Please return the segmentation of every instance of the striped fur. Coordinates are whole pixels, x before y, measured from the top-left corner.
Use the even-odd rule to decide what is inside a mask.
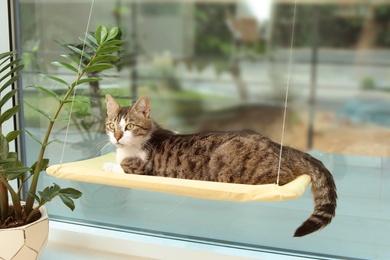
[[[117,159],[125,173],[129,173],[198,180],[247,184],[266,184],[275,183],[278,170],[280,145],[265,137],[252,131],[230,132],[203,132],[192,134],[178,134],[162,128],[150,118],[150,107],[149,100],[145,97],[141,97],[134,106],[126,107],[120,107],[111,96],[107,94],[106,98],[108,115],[106,123],[108,135],[112,143],[117,146]],[[313,214],[297,229],[294,235],[298,237],[306,235],[318,230],[330,223],[335,214],[337,196],[335,183],[331,174],[322,163],[309,155],[286,145],[283,149],[280,176],[280,185],[284,185],[302,174],[310,174],[312,181],[312,192],[314,197],[315,207]]]

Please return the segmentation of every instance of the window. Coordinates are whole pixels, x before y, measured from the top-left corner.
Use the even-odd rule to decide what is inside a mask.
[[[40,77],[38,73],[49,73],[67,77],[66,72],[49,66],[65,51],[63,44],[78,44],[78,37],[102,24],[121,27],[126,44],[123,66],[102,75],[105,79],[96,86],[85,85],[77,89],[76,98],[89,97],[92,105],[78,103],[74,108],[67,140],[64,134],[65,125],[59,125],[55,130],[55,138],[61,141],[50,146],[47,154],[52,164],[62,161],[73,161],[93,157],[112,150],[100,125],[104,117],[104,93],[110,93],[126,104],[139,95],[148,95],[152,103],[152,117],[164,126],[182,132],[190,132],[208,129],[227,130],[250,128],[279,141],[281,137],[286,81],[290,81],[285,137],[285,144],[308,151],[320,159],[332,170],[338,188],[339,198],[336,217],[330,225],[321,231],[300,239],[292,238],[293,232],[312,212],[312,199],[309,191],[299,200],[276,203],[238,203],[204,200],[138,190],[60,180],[45,176],[40,183],[42,187],[55,182],[81,189],[84,195],[77,203],[75,212],[71,212],[59,202],[50,204],[48,208],[51,218],[159,236],[261,250],[269,250],[277,253],[340,258],[385,259],[390,257],[386,238],[390,230],[389,207],[390,131],[389,52],[388,23],[390,19],[390,8],[388,4],[324,1],[320,4],[311,4],[307,1],[297,1],[296,10],[293,1],[168,1],[94,1],[90,25],[87,30],[91,1],[67,1],[59,0],[43,1],[19,0],[20,46],[26,68],[23,77],[23,85],[45,85],[61,93],[61,87]],[[24,110],[24,124],[28,130],[39,136],[45,123],[33,111]],[[50,110],[50,99],[26,87],[22,97],[29,102]],[[31,165],[38,145],[26,135],[26,158]]]

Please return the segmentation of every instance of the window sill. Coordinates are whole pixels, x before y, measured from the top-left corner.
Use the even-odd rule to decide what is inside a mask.
[[[304,259],[300,257],[282,255],[223,247],[169,239],[152,237],[148,236],[84,226],[80,225],[64,223],[51,220],[50,224],[49,241],[40,259],[43,260],[55,259],[60,260],[64,259],[81,260],[89,259],[102,260],[108,259],[117,260],[132,259],[136,260],[157,259],[196,259],[231,260],[258,259],[277,260],[275,259],[291,260]]]

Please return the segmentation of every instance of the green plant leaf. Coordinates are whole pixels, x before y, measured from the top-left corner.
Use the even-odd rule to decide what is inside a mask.
[[[4,171],[7,178],[7,180],[14,180],[23,177],[25,173],[31,170],[29,167],[20,166],[18,167],[12,167],[5,169],[1,170]]]
[[[96,51],[96,55],[100,55],[105,54],[116,52],[122,50],[122,47],[120,46],[109,46],[105,47],[99,48],[97,52]]]
[[[86,72],[94,72],[101,71],[113,68],[114,66],[112,64],[106,63],[97,63],[99,64],[95,64],[87,67],[83,69],[84,74]]]
[[[90,41],[97,46],[98,46],[98,45],[97,41],[95,37],[88,33],[87,32],[86,36],[89,40]]]
[[[23,130],[34,140],[42,146],[43,146],[42,142],[34,135],[29,131],[27,129]]]
[[[83,44],[89,48],[94,52],[96,52],[97,49],[87,40],[86,40],[83,38],[79,37],[79,39]]]
[[[21,166],[17,167],[13,167],[5,169],[2,169],[2,171],[7,172],[8,175],[20,175],[26,173],[26,172],[32,170],[28,167]],[[14,179],[18,177],[14,177],[13,179]],[[11,180],[9,177],[7,178]],[[11,161],[14,162],[16,161]]]
[[[113,27],[113,29],[112,27],[108,33],[107,37],[105,41],[107,42],[112,39],[113,39],[117,36],[119,32],[119,28],[117,27]]]
[[[94,37],[96,40],[97,45],[100,45],[101,41],[101,31],[102,25],[99,25],[96,29],[94,35]]]
[[[8,157],[10,159],[12,159],[12,163],[13,162],[11,166],[22,166],[21,162],[18,159],[18,154],[15,152],[9,152]]]
[[[60,78],[45,74],[38,74],[40,75],[47,78],[51,79],[68,87],[69,87],[69,84],[64,80]]]
[[[65,123],[69,122],[69,118],[58,118],[50,121],[55,122],[65,122]],[[72,102],[72,100],[69,100],[69,102]]]
[[[75,189],[71,188],[64,188],[66,189],[62,189],[59,191],[59,195],[64,204],[68,207],[73,211],[75,207],[73,200],[73,199],[77,199],[81,197],[82,195],[83,194],[79,191]]]
[[[29,106],[29,107],[42,115],[48,119],[51,120],[51,118],[49,114],[44,111],[33,105],[28,103],[29,102],[24,101],[25,104]]]
[[[90,65],[91,64],[102,62],[105,63],[119,60],[119,57],[116,55],[108,54],[103,55],[97,56],[90,61]]]
[[[15,159],[13,158],[8,158],[6,159],[1,159],[0,161],[0,165],[2,165],[10,163],[15,161]]]
[[[103,48],[116,46],[118,47],[122,45],[125,42],[122,40],[111,40],[106,42],[105,42],[101,44],[100,43],[100,48]]]
[[[36,200],[40,202],[41,206],[42,205],[50,201],[57,196],[59,196],[65,205],[71,209],[73,211],[75,208],[75,203],[74,205],[73,199],[77,199],[77,198],[81,197],[82,193],[80,191],[70,188],[63,189],[58,185],[54,183],[53,186],[46,187],[43,191],[39,191],[40,198],[34,195],[32,195]]]
[[[3,84],[0,90],[0,93],[4,91],[3,90],[10,86],[20,78],[20,75],[15,75],[15,76],[10,78],[8,81]]]
[[[83,59],[86,58],[87,60],[91,60],[92,57],[84,51],[79,49],[76,47],[71,45],[67,45],[68,48],[77,54],[79,54]]]
[[[25,65],[20,65],[16,67],[11,70],[7,73],[1,78],[0,77],[0,82],[1,82],[5,79],[7,78],[11,75],[20,71],[24,66]],[[2,88],[3,90],[3,87]]]
[[[99,45],[104,42],[107,37],[108,33],[107,27],[106,27],[103,25],[99,25],[96,30],[95,33],[95,37],[97,41],[97,42]]]
[[[78,73],[78,70],[76,68],[69,64],[65,62],[51,62],[52,65],[65,68],[72,71],[76,73]]]
[[[58,139],[53,139],[55,140],[50,141],[45,144],[44,143],[44,147],[46,147],[51,144],[55,142],[60,143],[60,140]]]
[[[62,201],[67,207],[73,211],[75,209],[75,205],[73,200],[70,198],[66,196],[59,194],[59,196]]]
[[[4,104],[8,101],[14,96],[17,91],[17,89],[13,89],[11,90],[2,97],[0,101],[0,108],[2,108]]]
[[[18,159],[18,154],[15,152],[9,152],[7,156],[8,162],[5,162],[0,169],[0,173],[5,176],[8,180],[12,180],[23,177],[26,172],[30,170],[30,168],[26,167],[24,167],[20,161]]]
[[[0,53],[0,60],[4,59],[8,59],[13,56],[16,55],[17,51],[9,51],[11,52]]]
[[[27,173],[29,169],[28,167],[19,166],[15,166],[19,161],[12,160],[11,162],[4,164],[2,169],[0,169],[0,174],[4,176],[7,181],[11,181],[17,179],[23,179],[25,175],[26,171]]]
[[[47,169],[49,163],[49,159],[45,158],[42,160],[42,164],[39,170],[39,172],[43,171]],[[35,162],[31,167],[31,173],[33,174],[35,171],[37,166],[37,162]]]
[[[80,64],[80,58],[70,55],[61,55],[61,57],[63,57],[73,62],[79,66]],[[85,67],[85,64],[81,63],[81,66],[84,67]]]
[[[16,59],[16,60],[11,61],[1,68],[0,69],[0,73],[2,73],[7,70],[10,69],[14,68],[15,64],[16,66],[20,61],[20,59]],[[3,77],[1,81],[0,79],[0,83],[3,79]]]
[[[11,141],[15,140],[20,133],[22,131],[18,130],[15,130],[10,132],[6,135],[5,139],[6,137],[7,142],[11,142]]]
[[[94,82],[102,80],[102,78],[96,77],[89,77],[91,78],[86,78],[78,80],[78,81],[73,83],[72,86],[72,87],[83,84],[84,83],[90,82]]]
[[[78,96],[74,101],[72,100],[65,100],[63,101],[64,105],[66,103],[73,103],[71,102],[82,104],[90,104],[90,99],[86,97]]]
[[[58,196],[58,192],[59,192],[61,188],[57,184],[53,183],[55,184],[52,186],[47,187],[42,191],[37,192],[40,194],[41,201],[45,203],[50,201],[57,196]]]
[[[35,86],[27,86],[30,88],[34,88],[39,91],[47,94],[53,97],[59,101],[61,101],[61,97],[58,95],[53,91],[43,87],[34,85]]]
[[[1,113],[0,120],[0,125],[4,123],[6,121],[14,116],[20,109],[20,104],[19,104],[7,110],[2,114]]]
[[[63,188],[65,189],[61,189],[59,193],[62,195],[63,195],[67,196],[73,199],[77,199],[81,197],[82,196],[82,192],[80,192],[80,191],[73,188]]]
[[[8,57],[3,57],[5,58],[0,64],[3,67],[0,67],[0,72],[2,72],[6,70],[8,68],[12,67],[12,65],[17,63],[17,60],[13,60],[12,62],[11,57],[13,56],[6,56]],[[7,64],[4,66],[2,65]]]
[[[0,137],[0,160],[8,160],[9,158],[8,153],[9,155],[9,143],[7,141],[5,136],[1,134]]]

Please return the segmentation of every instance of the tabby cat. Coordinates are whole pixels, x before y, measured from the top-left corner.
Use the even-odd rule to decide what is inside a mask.
[[[150,118],[150,103],[147,97],[140,97],[133,106],[121,107],[112,96],[106,95],[107,108],[106,131],[110,140],[117,148],[116,159],[118,164],[105,164],[105,170],[117,172],[208,181],[247,184],[267,184],[276,183],[281,145],[253,131],[229,132],[203,132],[192,134],[179,134],[161,127]],[[320,161],[303,152],[290,147],[284,146],[282,155],[279,185],[283,185],[303,174],[309,174],[312,180],[312,192],[314,196],[315,208],[312,214],[296,231],[294,236],[299,237],[312,233],[324,227],[330,223],[335,214],[337,196],[335,183],[331,174]]]

